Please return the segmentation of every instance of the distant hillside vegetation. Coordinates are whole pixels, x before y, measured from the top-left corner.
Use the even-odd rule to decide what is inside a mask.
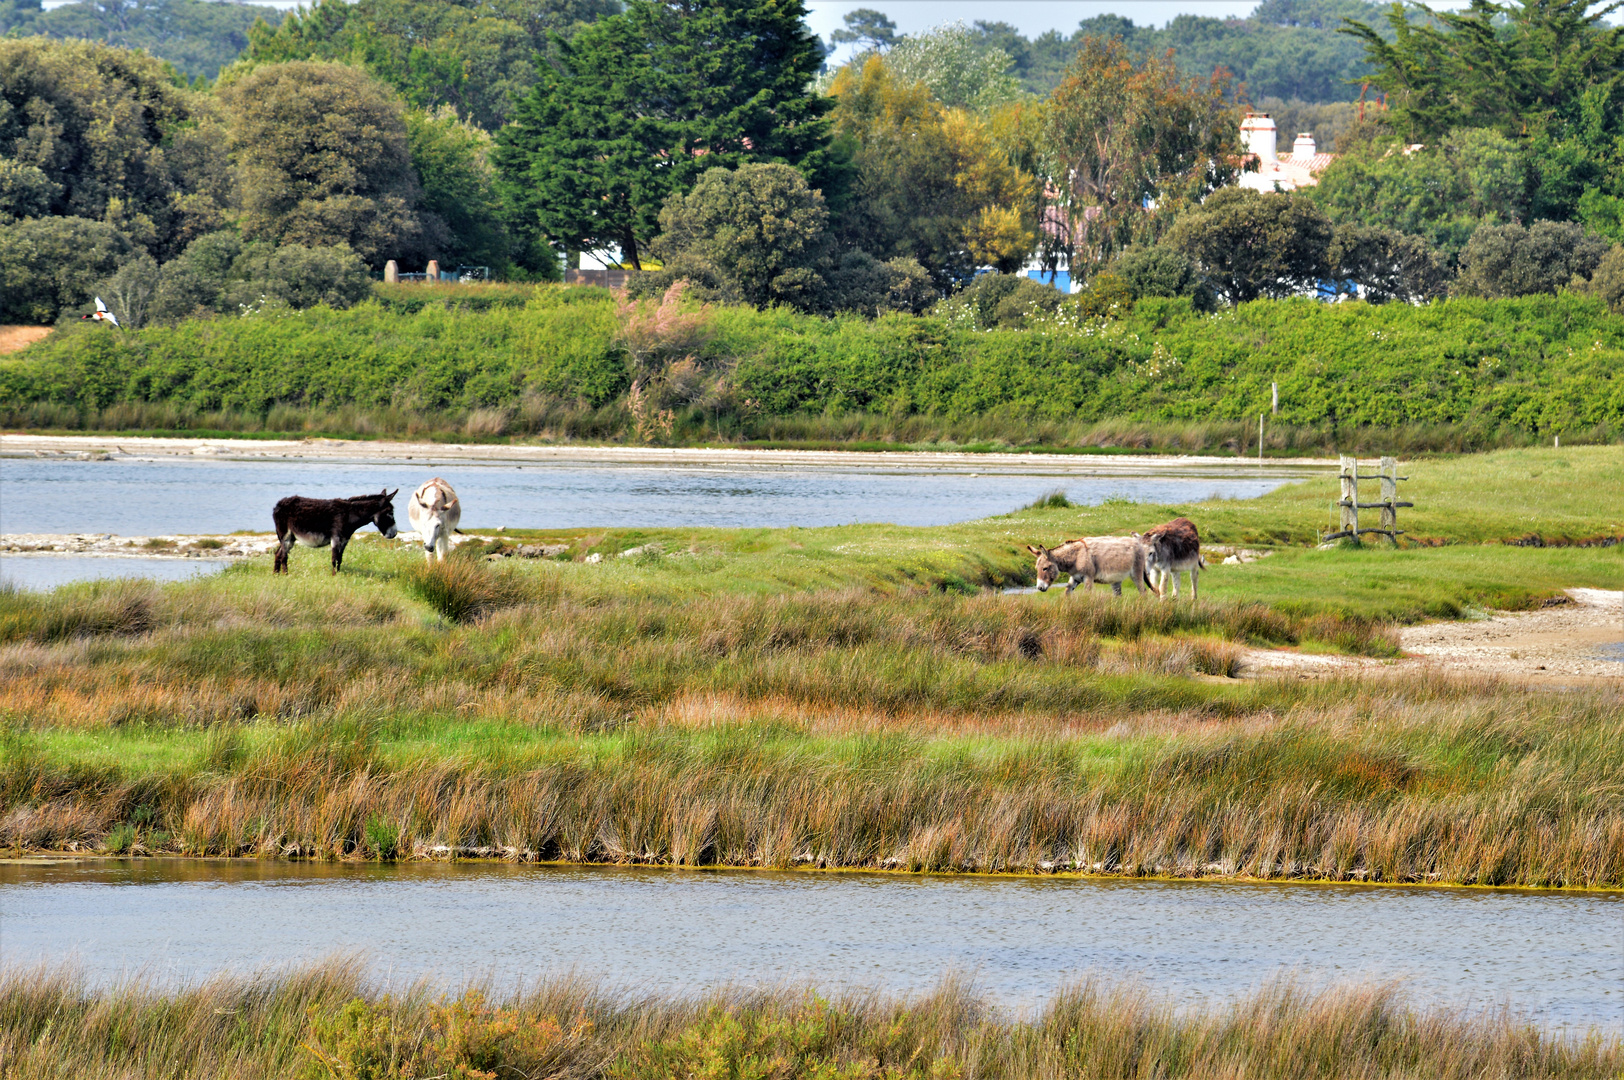
[[[248,29],[260,18],[273,28],[281,24],[285,14],[275,8],[220,0],[80,0],[44,12],[39,0],[0,0],[0,34],[100,41],[122,48],[139,49],[168,62],[189,79],[215,79],[221,68],[235,60],[249,43]]]

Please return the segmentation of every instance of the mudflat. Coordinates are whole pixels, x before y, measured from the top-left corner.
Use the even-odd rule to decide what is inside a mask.
[[[0,456],[91,455],[136,458],[210,457],[222,459],[340,461],[346,462],[459,461],[534,463],[588,462],[639,465],[719,465],[772,468],[815,467],[1039,473],[1062,475],[1295,476],[1316,473],[1335,466],[1336,460],[1315,458],[1271,459],[1261,466],[1255,459],[1225,456],[1004,453],[748,449],[728,447],[668,448],[664,447],[362,441],[333,439],[204,439],[86,435],[65,436],[0,433]]]

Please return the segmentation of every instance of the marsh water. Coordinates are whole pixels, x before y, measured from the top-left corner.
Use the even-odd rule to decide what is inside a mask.
[[[360,954],[383,976],[455,983],[489,976],[500,982],[571,972],[645,990],[691,992],[732,982],[920,990],[952,972],[971,976],[986,997],[1009,1006],[1034,1007],[1064,984],[1090,976],[1137,980],[1186,1004],[1223,1002],[1288,972],[1309,986],[1352,981],[1395,981],[1419,1003],[1482,1007],[1510,1002],[1550,1028],[1624,1028],[1624,894],[1544,894],[1489,890],[758,872],[461,864],[337,865],[149,859],[145,860],[0,864],[0,962],[10,966],[71,959],[99,982],[137,971],[166,980],[303,962],[346,951]]]
[[[1013,510],[1050,491],[1063,490],[1073,502],[1091,506],[1113,497],[1153,503],[1179,503],[1213,496],[1244,499],[1266,493],[1293,477],[1289,470],[1252,475],[1244,465],[1221,477],[1100,476],[1021,472],[1019,462],[991,460],[988,464],[949,469],[897,466],[639,466],[585,462],[534,464],[417,461],[353,462],[158,459],[96,461],[0,458],[0,533],[61,533],[130,536],[271,531],[270,507],[287,494],[333,497],[397,488],[408,492],[433,474],[446,477],[460,493],[467,529],[696,526],[743,527],[813,526],[868,522],[920,525],[946,524]],[[220,569],[221,560],[155,560],[84,555],[30,556],[0,558],[0,579],[36,591],[79,580],[118,577],[176,580]],[[406,529],[404,493],[396,499],[397,521]]]
[[[108,533],[127,536],[271,531],[271,507],[286,494],[335,497],[399,488],[396,515],[404,523],[405,494],[435,474],[453,483],[464,506],[464,528],[758,527],[815,526],[868,522],[920,525],[948,524],[1013,510],[1054,489],[1064,490],[1073,502],[1091,505],[1115,497],[1154,503],[1177,503],[1212,497],[1253,498],[1287,482],[1289,470],[1252,474],[1238,464],[1231,477],[1089,476],[1082,458],[1076,475],[1022,473],[1017,459],[957,469],[909,468],[905,455],[892,467],[646,466],[583,462],[533,464],[414,461],[383,462],[128,460],[95,461],[19,458],[0,459],[0,533]]]

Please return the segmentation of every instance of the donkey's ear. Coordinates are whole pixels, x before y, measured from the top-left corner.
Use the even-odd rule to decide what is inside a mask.
[[[400,489],[398,488],[393,492],[385,492],[387,498],[393,500],[398,493]]]
[[[1026,549],[1035,556],[1044,554],[1044,549],[1041,547],[1028,544]]]

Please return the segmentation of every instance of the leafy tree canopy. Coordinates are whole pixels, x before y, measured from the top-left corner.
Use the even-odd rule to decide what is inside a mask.
[[[843,15],[844,27],[831,33],[831,40],[835,45],[855,43],[867,50],[884,51],[896,42],[896,23],[876,9],[859,8]]]
[[[705,170],[771,161],[800,167],[814,187],[822,188],[834,163],[828,152],[828,103],[807,91],[822,62],[822,47],[804,24],[805,6],[798,0],[630,0],[625,11],[582,29],[572,41],[554,38],[555,55],[517,111],[516,123],[500,132],[496,159],[512,203],[528,212],[547,237],[569,250],[618,248],[626,264],[640,269],[642,251],[658,231],[658,215],[669,194],[687,191]]]
[[[985,47],[961,21],[898,39],[885,56],[885,62],[898,81],[923,83],[937,100],[948,107],[984,110],[1011,102],[1022,94],[1020,83],[1009,71],[1013,61],[1002,49]]]
[[[1600,228],[1618,220],[1624,203],[1624,26],[1609,26],[1605,19],[1622,4],[1595,5],[1592,0],[1473,0],[1464,11],[1446,12],[1415,5],[1429,21],[1411,23],[1403,6],[1395,3],[1387,13],[1390,41],[1366,23],[1352,22],[1346,32],[1363,44],[1375,72],[1373,80],[1386,94],[1394,129],[1408,142],[1431,143],[1460,127],[1491,128],[1526,147],[1535,168],[1532,214],[1541,218],[1566,219],[1579,215],[1594,218]]]
[[[1476,231],[1461,257],[1461,272],[1456,281],[1455,290],[1463,295],[1503,298],[1554,292],[1571,285],[1582,285],[1589,280],[1608,251],[1609,243],[1571,222],[1539,221],[1526,228],[1517,224],[1486,227]]]
[[[1316,286],[1330,271],[1327,254],[1333,231],[1330,221],[1314,203],[1297,194],[1264,193],[1233,187],[1217,191],[1202,204],[1181,216],[1168,235],[1168,243],[1190,257],[1225,303],[1238,304],[1261,298],[1285,298]]]
[[[223,135],[209,100],[180,86],[164,63],[143,54],[90,42],[58,42],[38,37],[0,42],[0,220],[57,214],[107,222],[161,258],[181,248],[189,238],[219,226],[229,196],[225,180]]]
[[[490,158],[494,143],[490,135],[475,125],[459,119],[448,106],[432,113],[411,110],[405,115],[411,163],[423,193],[422,207],[446,223],[448,239],[435,255],[448,268],[461,264],[491,267],[499,272],[506,270],[515,255],[522,255],[522,232],[510,229]]]
[[[410,160],[409,138],[402,105],[388,88],[360,69],[339,64],[296,61],[256,68],[222,88],[221,97],[231,116],[231,145],[236,165],[243,234],[247,239],[319,247],[347,244],[375,267],[390,258],[415,259],[430,257],[447,242],[444,225],[435,214],[420,213],[421,190]]]
[[[660,213],[662,232],[654,248],[668,264],[699,262],[714,268],[740,299],[762,308],[777,302],[808,309],[825,286],[817,265],[825,255],[827,212],[822,198],[795,168],[780,164],[750,164],[735,171],[722,168],[709,169],[688,194],[674,193]]]
[[[189,77],[213,80],[221,68],[234,61],[247,45],[249,28],[259,19],[274,27],[282,21],[283,13],[272,7],[204,0],[78,0],[44,12],[40,0],[6,0],[0,3],[0,35],[41,35],[61,40],[80,39],[99,41],[122,48],[143,50],[169,63]]]
[[[885,258],[908,257],[920,262],[943,290],[969,280],[981,264],[1012,270],[1025,261],[1036,240],[1037,178],[1021,164],[1035,155],[1025,147],[1035,140],[1035,111],[1018,103],[987,115],[943,107],[922,82],[902,80],[892,73],[889,57],[870,55],[862,65],[840,69],[831,86],[837,135],[855,145],[856,177],[847,210],[841,214],[836,229],[843,246]]]
[[[492,131],[511,119],[516,106],[536,82],[536,54],[548,52],[552,33],[570,37],[583,26],[620,8],[614,0],[356,0],[317,0],[313,7],[290,14],[279,26],[253,27],[244,61],[249,66],[293,60],[337,60],[362,66],[400,92],[409,104],[424,111],[450,105],[461,118]]]
[[[1526,221],[1530,213],[1531,164],[1523,147],[1492,129],[1456,129],[1430,145],[1414,148],[1387,136],[1359,143],[1331,164],[1307,194],[1337,222],[1383,227],[1422,237],[1453,262],[1479,225]]]
[[[70,215],[25,220],[0,229],[0,322],[50,324],[62,314],[90,301],[95,284],[132,257],[132,246],[124,234],[109,224]]]
[[[1165,244],[1150,246],[1135,246],[1124,251],[1110,264],[1109,273],[1122,283],[1133,301],[1145,298],[1190,298],[1197,310],[1210,310],[1215,300],[1212,290],[1204,282],[1193,260],[1183,252]]]
[[[1450,281],[1449,269],[1444,259],[1423,238],[1376,226],[1345,224],[1337,227],[1327,250],[1327,257],[1338,292],[1352,294],[1356,285],[1362,290],[1362,298],[1377,303],[1395,300],[1407,303],[1422,303],[1442,296]]]
[[[1058,191],[1059,227],[1048,235],[1050,259],[1064,258],[1074,271],[1104,262],[1135,240],[1153,239],[1167,220],[1230,179],[1239,147],[1236,118],[1225,99],[1226,82],[1220,75],[1207,80],[1184,77],[1170,56],[1137,56],[1119,39],[1086,38],[1068,75],[1050,97],[1043,144]]]

